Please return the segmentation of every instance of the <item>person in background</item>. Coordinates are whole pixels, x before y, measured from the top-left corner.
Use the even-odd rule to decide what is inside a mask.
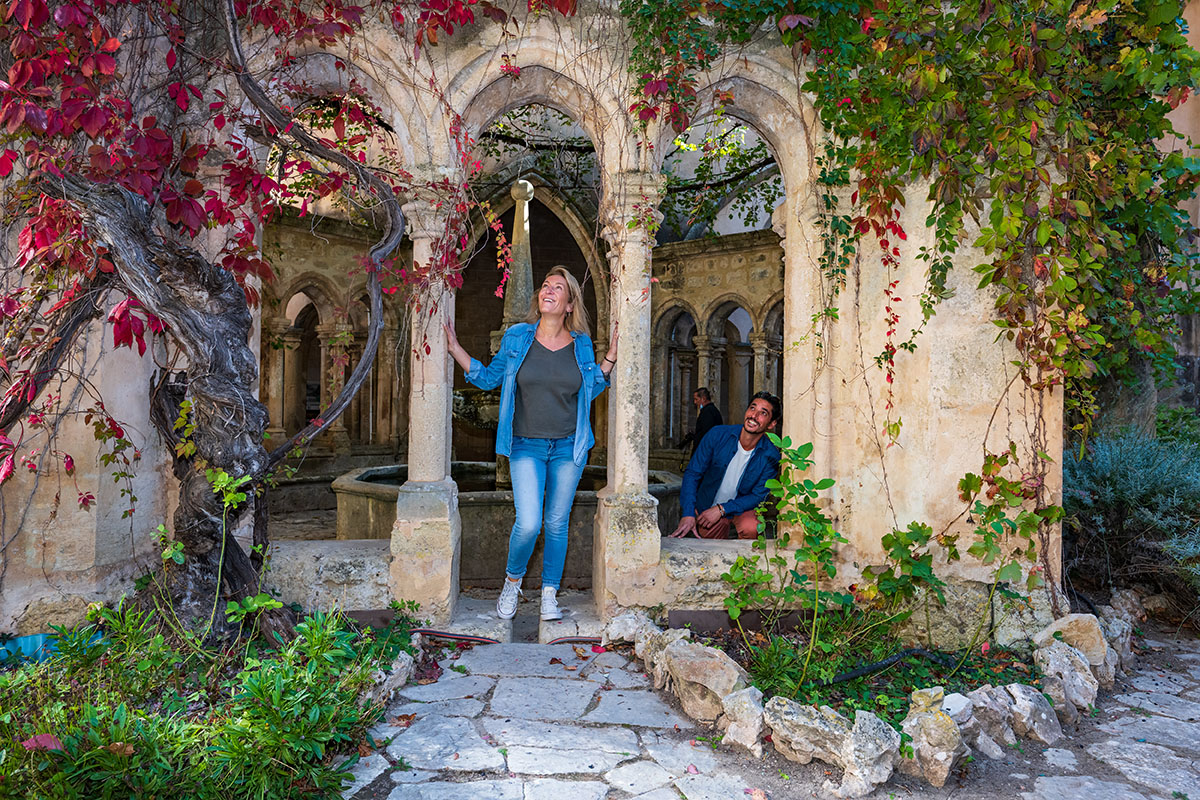
[[[690,442],[693,456],[706,433],[713,428],[723,424],[723,417],[718,408],[712,403],[710,390],[705,387],[699,387],[693,394],[693,401],[698,411],[694,429],[686,435],[679,445],[679,450]]]
[[[511,326],[504,334],[497,354],[486,366],[471,357],[459,343],[452,323],[445,326],[448,350],[471,384],[485,390],[501,387],[496,453],[509,457],[516,518],[510,536],[506,576],[496,607],[498,616],[506,620],[515,616],[523,577],[540,531],[545,535],[542,572],[541,619],[554,620],[563,617],[557,599],[566,558],[569,516],[577,486],[595,438],[590,426],[591,403],[604,389],[617,358],[617,330],[614,326],[608,353],[597,363],[580,285],[564,266],[554,266],[535,295],[526,322]]]
[[[677,529],[669,535],[676,538],[692,535],[708,539],[728,538],[731,523],[739,539],[757,539],[757,515],[755,510],[767,497],[766,481],[777,476],[780,452],[765,434],[777,427],[782,411],[780,399],[765,390],[755,394],[745,413],[742,425],[724,425],[715,427],[702,439],[685,472],[680,493],[681,519]]]

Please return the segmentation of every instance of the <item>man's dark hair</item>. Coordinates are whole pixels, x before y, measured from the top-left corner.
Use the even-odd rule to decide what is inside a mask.
[[[772,411],[772,422],[778,421],[782,415],[782,403],[780,398],[765,390],[755,393],[751,399],[751,403],[756,399],[761,399],[766,401],[771,405]]]
[[[700,387],[695,390],[694,395],[698,396],[706,402],[711,402],[711,394],[709,389],[705,387]]]

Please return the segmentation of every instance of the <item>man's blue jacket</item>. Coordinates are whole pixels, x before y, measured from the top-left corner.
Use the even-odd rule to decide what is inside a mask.
[[[685,471],[680,494],[681,516],[692,516],[713,506],[715,495],[723,479],[727,467],[735,454],[742,425],[723,425],[712,428],[703,438]],[[779,451],[764,434],[759,440],[738,484],[736,498],[723,504],[726,516],[733,516],[754,508],[767,498],[768,492],[764,482],[777,476],[780,457]]]

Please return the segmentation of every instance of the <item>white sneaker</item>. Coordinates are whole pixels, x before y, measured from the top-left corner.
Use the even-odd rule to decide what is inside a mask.
[[[557,590],[553,587],[543,587],[541,598],[541,619],[549,621],[562,619],[563,613],[559,606],[556,598]]]
[[[515,615],[518,603],[518,598],[523,595],[519,581],[511,581],[506,577],[499,597],[496,606],[497,615],[502,619],[512,619]]]

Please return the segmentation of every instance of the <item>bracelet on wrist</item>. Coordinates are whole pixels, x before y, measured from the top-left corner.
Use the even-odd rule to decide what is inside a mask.
[[[606,355],[603,359],[603,361],[606,361],[615,365],[616,361],[616,359],[614,359]]]

